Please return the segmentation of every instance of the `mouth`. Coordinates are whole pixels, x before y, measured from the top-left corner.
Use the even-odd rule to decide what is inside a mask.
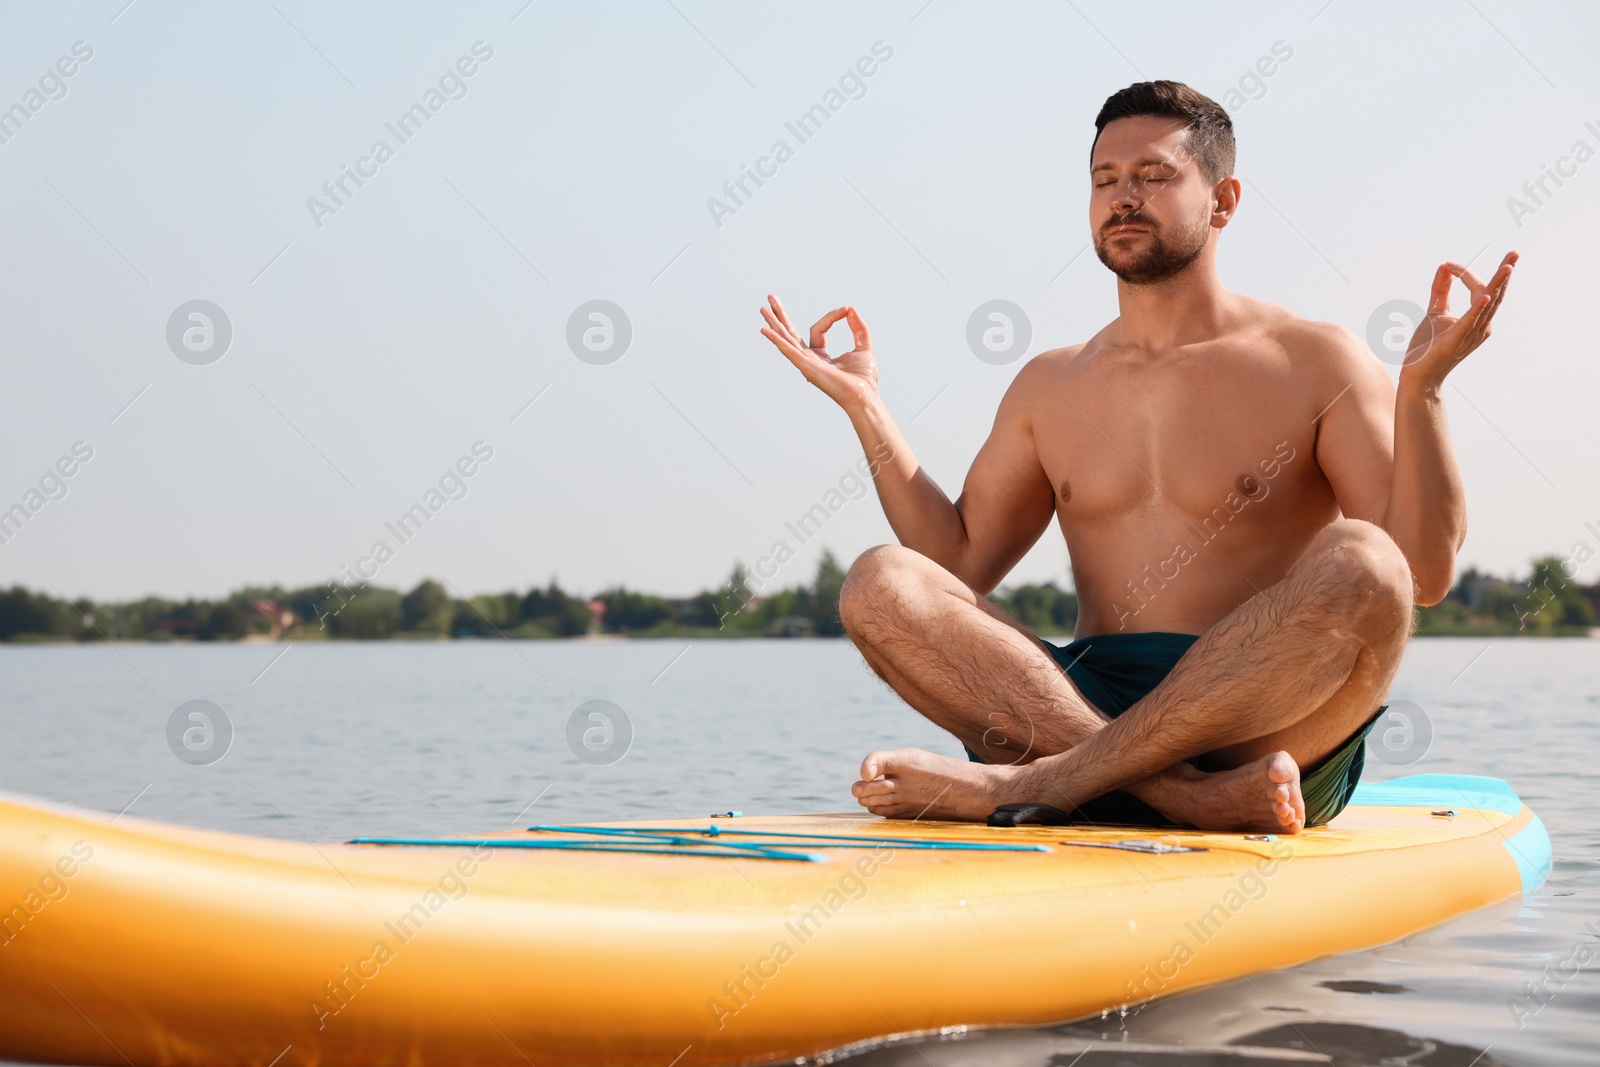
[[[1109,236],[1127,235],[1131,234],[1147,232],[1144,227],[1130,226],[1120,226],[1110,232]]]

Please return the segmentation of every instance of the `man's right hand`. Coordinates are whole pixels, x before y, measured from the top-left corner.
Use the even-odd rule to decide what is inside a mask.
[[[960,501],[953,503],[922,467],[878,396],[876,365],[868,329],[853,307],[841,307],[827,313],[811,327],[807,345],[775,296],[768,296],[769,306],[761,309],[767,326],[761,331],[799,371],[845,410],[872,466],[872,476],[887,519],[900,543],[932,560],[982,595],[989,593],[1041,535],[1055,515],[1055,492],[1040,463],[1030,430],[1029,398],[1041,379],[1025,368],[1005,394],[989,437],[970,470]],[[835,358],[826,352],[826,331],[842,319],[849,323],[855,348]]]
[[[841,307],[826,314],[811,327],[808,345],[790,321],[777,296],[768,294],[769,306],[761,308],[761,313],[767,324],[761,331],[805,377],[848,412],[854,414],[877,397],[877,370],[868,328],[853,307]],[[836,357],[830,357],[826,349],[826,332],[841,319],[846,319],[853,335],[854,349]]]

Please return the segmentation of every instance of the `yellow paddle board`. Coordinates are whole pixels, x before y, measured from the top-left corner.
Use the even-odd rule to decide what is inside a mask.
[[[1290,838],[1159,830],[880,821],[865,814],[718,818],[494,833],[478,838],[305,845],[112,817],[11,797],[0,805],[0,1058],[80,1064],[241,1064],[708,1065],[788,1060],[875,1038],[961,1028],[1047,1025],[1323,955],[1378,945],[1540,884],[1550,867],[1550,843],[1540,822],[1501,780],[1429,774],[1363,787],[1333,823]]]

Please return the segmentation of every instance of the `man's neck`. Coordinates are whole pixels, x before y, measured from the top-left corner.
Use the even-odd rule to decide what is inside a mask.
[[[1222,286],[1211,263],[1203,256],[1178,274],[1154,285],[1134,285],[1118,280],[1120,319],[1113,338],[1118,345],[1159,352],[1214,339],[1223,333],[1235,314],[1238,298]]]

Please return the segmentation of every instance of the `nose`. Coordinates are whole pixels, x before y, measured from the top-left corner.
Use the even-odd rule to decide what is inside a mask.
[[[1130,215],[1138,211],[1142,206],[1142,199],[1137,195],[1133,183],[1125,183],[1116,190],[1110,204],[1111,210],[1117,215]]]

